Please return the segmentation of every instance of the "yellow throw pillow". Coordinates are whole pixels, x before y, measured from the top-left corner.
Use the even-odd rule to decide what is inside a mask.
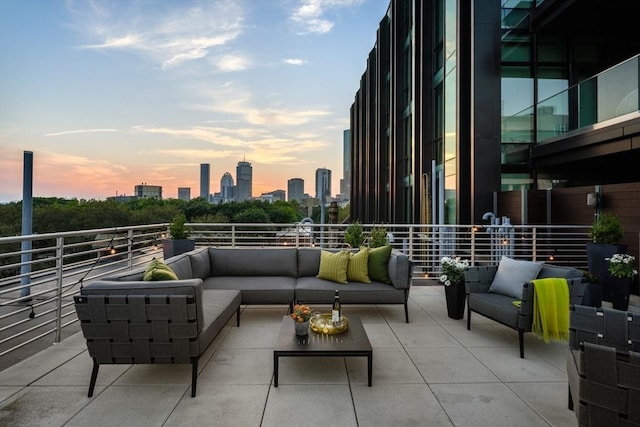
[[[174,271],[167,265],[162,261],[154,257],[147,267],[144,274],[143,279],[145,281],[155,281],[174,280],[178,280],[178,278]]]
[[[350,252],[350,256],[347,271],[347,280],[355,282],[372,283],[368,275],[368,268],[369,248],[365,247],[356,253]]]
[[[319,271],[317,277],[323,279],[343,284],[347,284],[347,269],[349,261],[349,251],[341,251],[334,253],[332,253],[321,249],[321,253]]]

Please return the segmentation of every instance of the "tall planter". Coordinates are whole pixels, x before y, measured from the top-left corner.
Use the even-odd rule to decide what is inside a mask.
[[[447,307],[447,311],[448,317],[458,320],[463,318],[464,314],[465,306],[465,286],[464,282],[460,283],[453,283],[449,286],[445,286],[445,294]]]
[[[614,286],[612,283],[618,279],[611,276],[608,271],[608,263],[606,259],[611,257],[616,253],[626,253],[628,245],[593,243],[589,242],[586,247],[589,271],[598,277],[601,286],[602,300],[613,302],[613,288],[619,289],[619,286]]]
[[[195,240],[189,239],[163,239],[163,256],[165,260],[169,258],[195,249]]]
[[[611,277],[607,285],[607,287],[611,295],[611,299],[610,299],[613,308],[619,310],[626,311],[628,310],[630,291],[632,283],[633,278],[623,278]]]

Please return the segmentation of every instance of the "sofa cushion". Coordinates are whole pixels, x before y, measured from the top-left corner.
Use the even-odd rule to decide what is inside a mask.
[[[347,268],[347,280],[350,282],[355,282],[372,283],[368,275],[368,268],[369,248],[366,247],[355,253],[351,252],[349,254],[349,260]]]
[[[311,276],[315,277],[318,273],[319,270],[320,256],[321,249],[316,247],[302,247],[298,249],[298,277],[302,277]]]
[[[210,276],[280,276],[297,277],[297,248],[209,248],[210,266]]]
[[[522,290],[524,284],[536,278],[542,267],[543,262],[538,262],[512,259],[503,255],[493,280],[489,288],[489,292],[510,296],[519,300],[522,299]]]
[[[347,283],[347,271],[349,260],[349,251],[341,251],[334,253],[322,250],[320,256],[319,270],[317,276],[318,278],[338,283],[345,284]]]
[[[391,256],[392,248],[389,244],[384,246],[370,249],[368,259],[368,275],[370,280],[379,281],[387,284],[391,284],[391,280],[388,273],[389,261]]]
[[[174,280],[178,280],[176,273],[166,264],[162,260],[155,258],[153,258],[146,268],[143,278],[144,281],[159,281]]]
[[[165,260],[166,265],[174,272],[179,280],[189,279],[194,278],[191,265],[191,261],[190,256],[186,253],[169,258]]]
[[[191,263],[191,267],[192,273],[194,278],[199,278],[204,279],[210,276],[210,262],[209,251],[207,247],[191,251],[189,256]]]

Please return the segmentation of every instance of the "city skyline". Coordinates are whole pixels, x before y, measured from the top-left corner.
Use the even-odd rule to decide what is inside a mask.
[[[62,1],[44,2],[31,0],[0,2],[0,202],[22,200],[23,151],[33,151],[34,166],[33,196],[102,199],[119,194],[131,194],[140,181],[163,187],[164,198],[178,198],[178,188],[192,188],[192,196],[199,193],[199,164],[210,164],[210,176],[218,177],[233,171],[239,161],[248,161],[253,167],[253,196],[287,187],[288,178],[297,177],[313,183],[315,170],[322,167],[342,171],[343,131],[349,127],[349,111],[375,37],[375,32],[388,7],[388,0],[328,0],[167,2]],[[339,188],[340,173],[333,174],[332,188]]]

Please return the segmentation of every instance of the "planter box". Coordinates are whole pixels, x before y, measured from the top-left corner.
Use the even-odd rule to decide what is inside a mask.
[[[189,239],[163,239],[163,254],[165,260],[169,258],[195,249],[195,240]]]

